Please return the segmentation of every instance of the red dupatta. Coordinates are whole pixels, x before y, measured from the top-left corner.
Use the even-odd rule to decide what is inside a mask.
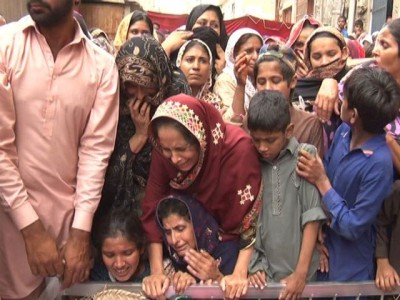
[[[185,174],[180,173],[167,158],[162,155],[156,141],[153,153],[148,183],[145,197],[142,203],[143,212],[142,219],[147,236],[150,242],[161,242],[162,238],[158,230],[155,213],[158,202],[167,195],[178,191],[184,191],[193,195],[209,212],[218,222],[222,230],[223,240],[241,237],[242,246],[247,246],[254,242],[256,219],[259,212],[261,201],[261,170],[257,152],[250,138],[241,128],[225,124],[218,110],[208,103],[186,95],[181,94],[167,99],[159,106],[153,118],[166,117],[176,120],[189,130],[197,139],[200,144],[200,154],[198,163],[189,173]]]
[[[320,27],[321,23],[317,20],[310,16],[306,15],[305,16],[294,24],[292,28],[288,39],[285,45],[291,48],[292,48],[295,43],[299,37],[306,23],[308,23],[313,26]]]

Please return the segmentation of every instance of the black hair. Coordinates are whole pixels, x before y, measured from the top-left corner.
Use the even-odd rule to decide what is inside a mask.
[[[342,19],[346,22],[347,22],[347,18],[343,15],[341,15],[337,18],[339,19],[337,20]]]
[[[161,117],[154,119],[151,123],[151,125],[152,133],[156,140],[158,140],[158,132],[161,127],[171,127],[175,129],[182,134],[182,135],[187,143],[191,145],[194,145],[199,148],[200,146],[199,142],[197,139],[187,128],[177,121],[171,118],[165,117]]]
[[[309,19],[306,19],[303,24],[302,30],[306,28],[312,28],[316,29],[320,26],[316,24],[312,24]]]
[[[162,31],[158,30],[155,30],[155,31],[157,35],[158,40],[160,43],[161,45],[165,40],[165,35]]]
[[[398,18],[393,20],[387,25],[387,27],[393,36],[400,50],[400,18]],[[398,51],[398,56],[400,56],[400,51]]]
[[[248,111],[248,129],[252,131],[259,130],[270,132],[278,132],[276,131],[284,132],[290,123],[290,114],[288,101],[281,92],[269,90],[265,90],[256,93],[251,99]]]
[[[154,28],[153,23],[149,17],[145,12],[139,11],[135,11],[132,15],[128,28],[128,32],[129,30],[129,28],[138,21],[145,21],[148,26],[150,31],[150,35],[154,34],[153,33]]]
[[[218,17],[220,24],[220,34],[218,37],[218,42],[225,51],[228,40],[228,36],[223,18],[223,15],[220,7],[218,6],[213,5],[209,4],[199,4],[192,9],[187,19],[186,26],[186,30],[190,30],[193,31],[193,28],[199,17],[207,11],[214,11]]]
[[[370,58],[374,57],[373,53],[374,45],[375,44],[372,44],[368,46],[365,50],[365,58]]]
[[[189,211],[187,205],[182,201],[176,198],[171,196],[171,197],[165,199],[161,201],[159,205],[157,211],[157,215],[160,223],[162,226],[162,220],[166,218],[172,214],[176,214],[180,216],[186,220],[186,221],[190,221],[191,219]]]
[[[278,63],[280,67],[280,71],[283,77],[283,78],[288,84],[289,85],[291,81],[292,81],[295,74],[295,71],[291,68],[284,62],[282,60],[275,56],[269,55],[260,55],[254,66],[254,77],[256,81],[258,79],[257,78],[259,70],[259,66],[264,62],[278,62]],[[272,43],[268,45],[268,51],[272,51],[281,52],[280,47],[277,43]],[[287,48],[293,53],[294,54],[291,48]],[[293,65],[297,68],[297,63]],[[285,55],[284,53],[281,54]],[[293,55],[294,60],[295,58]]]
[[[210,57],[213,61],[214,59],[214,58],[209,56],[211,55],[210,54],[206,46],[202,43],[196,40],[191,40],[187,45],[184,51],[183,56],[185,55],[187,51],[188,51],[192,48],[197,47],[195,46],[200,46],[205,52],[209,58],[210,61]]]
[[[357,19],[354,23],[354,27],[358,26],[362,28],[363,30],[363,21],[361,19]]]
[[[344,99],[348,101],[348,107],[357,109],[364,131],[375,134],[382,133],[386,125],[395,119],[398,113],[400,105],[400,91],[397,83],[390,73],[379,68],[361,68],[353,71],[344,84]]]
[[[131,242],[134,242],[137,248],[141,250],[146,248],[146,239],[142,223],[139,218],[133,211],[133,205],[132,208],[112,208],[105,216],[98,218],[93,227],[93,244],[100,255],[103,242],[108,238],[121,236]]]
[[[261,42],[261,46],[263,43],[263,42],[261,38],[256,34],[252,33],[246,33],[241,36],[236,43],[233,50],[233,56],[236,57],[241,46],[245,44],[249,39],[253,37],[257,37]]]

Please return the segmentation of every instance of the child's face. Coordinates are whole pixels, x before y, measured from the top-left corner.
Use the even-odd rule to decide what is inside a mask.
[[[371,46],[371,43],[367,41],[363,41],[363,45],[362,45],[365,51],[366,50]]]
[[[297,80],[295,77],[288,83],[283,77],[280,65],[280,63],[276,61],[267,61],[259,64],[258,72],[256,80],[256,87],[258,91],[269,90],[273,90],[281,92],[285,97],[285,98],[289,100],[291,91],[296,85]]]
[[[260,155],[265,159],[269,161],[274,161],[278,157],[280,153],[286,146],[288,142],[292,135],[293,126],[291,123],[284,132],[280,131],[275,131],[271,132],[260,130],[251,130],[250,134],[257,149]]]
[[[346,23],[345,19],[343,18],[339,18],[337,23],[339,28],[342,29],[345,27]]]
[[[354,32],[358,35],[360,35],[362,33],[363,29],[360,25],[355,25],[354,30]]]
[[[134,275],[138,268],[140,263],[140,258],[142,251],[138,249],[135,243],[126,239],[125,237],[119,235],[115,237],[109,237],[104,240],[102,247],[102,258],[104,263],[108,270],[117,281],[121,282],[125,282],[129,280]]]
[[[348,101],[346,97],[344,97],[341,107],[340,113],[340,117],[342,121],[349,125],[350,125],[353,123],[354,117],[354,110],[349,108],[348,105]]]

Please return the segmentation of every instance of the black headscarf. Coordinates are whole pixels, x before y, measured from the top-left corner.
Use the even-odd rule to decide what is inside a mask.
[[[208,46],[212,53],[213,65],[217,56],[217,52],[216,47],[217,43],[219,43],[219,39],[218,35],[215,30],[209,27],[198,27],[193,30],[193,35],[190,39],[198,39],[202,41]]]
[[[200,4],[193,8],[191,12],[188,17],[186,25],[186,30],[192,30],[193,27],[199,17],[206,11],[211,10],[215,11],[219,19],[220,23],[220,32],[219,43],[221,46],[223,50],[225,50],[227,43],[229,37],[228,36],[225,26],[221,9],[218,6],[206,4]]]
[[[183,73],[171,64],[167,55],[158,41],[153,36],[139,36],[129,40],[122,46],[117,55],[116,60],[121,84],[120,107],[116,141],[114,151],[110,159],[106,174],[99,211],[100,215],[112,207],[117,207],[134,204],[136,212],[140,215],[140,203],[147,181],[150,165],[152,147],[150,141],[136,155],[132,153],[129,143],[130,138],[135,134],[136,129],[129,112],[127,108],[128,98],[124,92],[124,83],[129,81],[144,87],[158,88],[158,93],[153,97],[146,99],[152,106],[152,113],[167,97],[182,93],[191,94],[190,88]]]

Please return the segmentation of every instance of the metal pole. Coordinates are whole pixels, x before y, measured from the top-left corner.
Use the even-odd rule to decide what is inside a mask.
[[[348,23],[348,32],[349,34],[353,32],[354,30],[354,25],[356,9],[356,0],[350,0],[349,2],[349,6]]]

